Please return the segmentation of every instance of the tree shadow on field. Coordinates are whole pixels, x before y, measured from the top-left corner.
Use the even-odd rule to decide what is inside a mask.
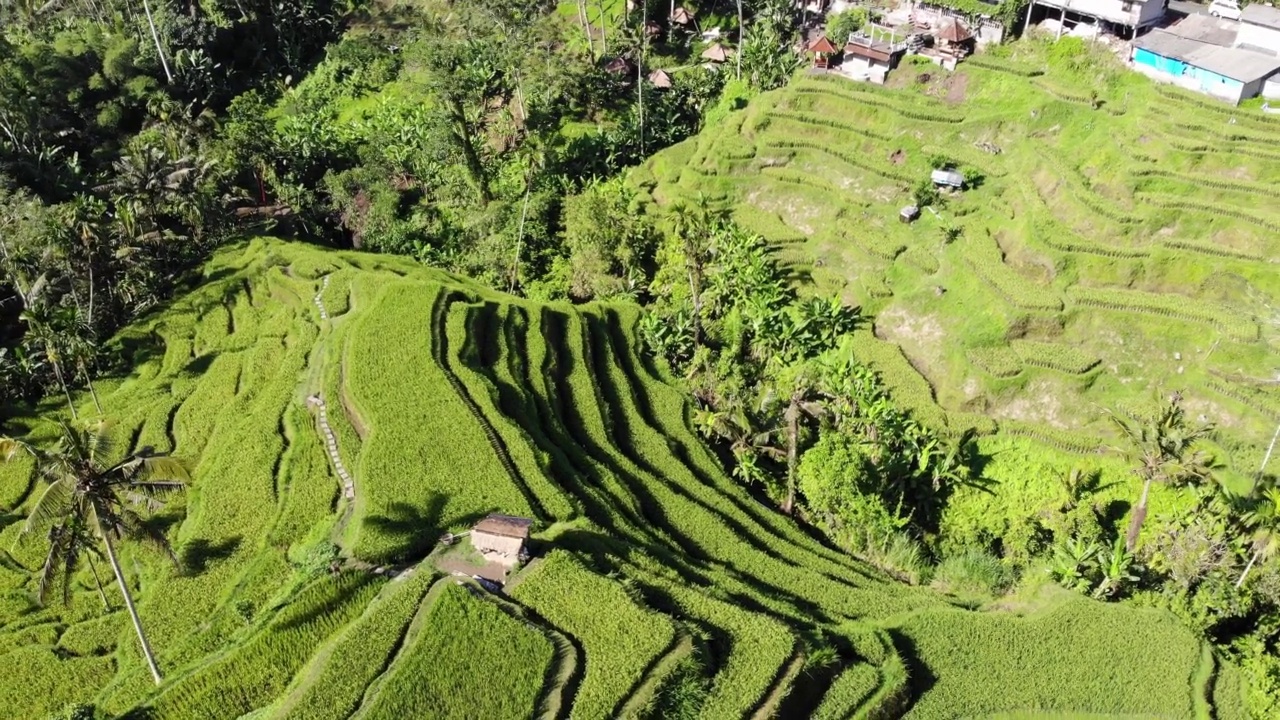
[[[352,598],[361,593],[368,584],[376,580],[378,576],[357,571],[353,571],[360,575],[359,580],[341,585],[338,590],[327,597],[325,602],[316,604],[307,611],[283,621],[278,619],[271,621],[270,628],[276,631],[286,631],[297,628],[303,628],[310,625],[327,614],[341,608]],[[337,576],[326,576],[316,581],[320,583],[329,582],[337,582]]]
[[[217,353],[207,353],[192,360],[183,368],[183,372],[189,376],[194,377],[199,377],[206,373],[217,356]]]
[[[1122,523],[1132,507],[1132,503],[1127,500],[1115,499],[1108,502],[1101,510],[1101,516],[1100,523],[1109,537],[1118,537]]]
[[[909,637],[897,630],[889,629],[887,633],[891,640],[894,650],[902,660],[907,670],[909,695],[900,699],[897,704],[895,716],[899,717],[937,683],[937,678],[919,656],[914,642]]]
[[[383,536],[399,549],[389,559],[401,562],[414,562],[426,556],[434,547],[446,528],[462,525],[470,526],[487,515],[488,511],[473,512],[446,519],[444,513],[449,496],[433,492],[422,506],[407,502],[395,502],[389,506],[386,514],[367,517],[363,522]]]
[[[179,555],[184,572],[189,575],[197,575],[203,573],[208,567],[212,563],[229,558],[238,548],[242,542],[242,536],[233,536],[217,542],[213,542],[207,539],[199,538],[186,543],[182,548]]]

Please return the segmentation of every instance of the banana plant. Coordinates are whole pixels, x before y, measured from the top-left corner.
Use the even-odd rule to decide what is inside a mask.
[[[1094,575],[1097,567],[1095,561],[1102,549],[1095,543],[1082,541],[1074,537],[1053,546],[1053,556],[1050,567],[1050,573],[1056,582],[1067,588],[1081,593],[1088,592],[1094,585]]]
[[[1116,597],[1122,593],[1127,586],[1138,581],[1139,577],[1133,574],[1136,563],[1134,556],[1128,551],[1122,539],[1117,538],[1113,544],[1109,553],[1099,553],[1096,562],[1101,578],[1098,584],[1092,592],[1093,597],[1100,599],[1107,599]]]

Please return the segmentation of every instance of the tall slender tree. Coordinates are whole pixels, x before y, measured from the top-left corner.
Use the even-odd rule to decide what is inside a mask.
[[[1251,556],[1235,585],[1238,588],[1242,586],[1250,572],[1258,561],[1265,559],[1275,554],[1280,547],[1280,488],[1272,487],[1265,490],[1258,499],[1254,507],[1242,517],[1243,523],[1253,532]]]
[[[1131,444],[1128,453],[1137,464],[1133,471],[1142,481],[1142,490],[1131,516],[1131,521],[1126,538],[1126,549],[1133,552],[1147,513],[1150,489],[1153,483],[1176,486],[1211,478],[1213,468],[1212,456],[1194,446],[1213,432],[1213,424],[1192,424],[1186,419],[1181,393],[1174,393],[1162,401],[1155,416],[1150,421],[1128,421],[1113,413],[1110,417]]]
[[[50,543],[40,577],[40,595],[42,602],[53,582],[63,582],[64,599],[69,598],[68,584],[82,554],[98,552],[92,540],[100,541],[113,571],[153,679],[158,686],[163,680],[119,561],[115,544],[124,539],[138,539],[162,550],[177,566],[178,560],[164,535],[145,523],[135,508],[153,511],[161,507],[158,497],[185,488],[189,477],[184,465],[173,457],[157,454],[147,448],[116,458],[105,422],[83,428],[62,422],[60,439],[47,450],[10,437],[0,438],[0,458],[7,462],[24,453],[34,458],[37,472],[47,483],[22,528],[20,540],[43,534]]]

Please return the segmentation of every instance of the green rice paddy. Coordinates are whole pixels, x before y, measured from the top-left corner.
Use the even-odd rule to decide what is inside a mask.
[[[514,299],[403,260],[258,239],[218,253],[197,288],[112,341],[124,372],[101,382],[99,392],[122,444],[174,452],[193,463],[192,490],[159,514],[185,563],[180,573],[153,551],[126,544],[123,561],[167,680],[153,686],[116,593],[106,611],[88,574],[77,577],[72,605],[33,606],[26,571],[39,561],[39,548],[20,546],[0,558],[0,716],[41,718],[74,702],[90,702],[114,716],[170,718],[293,718],[492,717],[593,718],[642,715],[689,656],[704,683],[703,718],[785,715],[946,717],[1051,711],[1192,718],[1211,703],[1220,718],[1241,717],[1238,676],[1169,615],[1055,596],[1035,612],[971,611],[930,590],[904,585],[814,539],[739,487],[690,429],[685,398],[638,354],[633,307],[545,305]],[[427,558],[442,533],[462,531],[494,510],[535,518],[535,562],[511,578],[508,601],[436,573]],[[9,499],[0,538],[7,549],[35,489],[28,465],[0,466],[0,484]],[[351,471],[354,497],[348,499],[326,447],[312,395],[324,397],[338,455]],[[817,676],[802,668],[823,646],[835,649],[835,662]],[[39,416],[19,419],[36,437],[48,433],[53,403]],[[1086,360],[1066,354],[1043,372],[1063,373]],[[1097,692],[1131,667],[1124,693]],[[1028,364],[1040,351],[1029,343],[1012,351]]]

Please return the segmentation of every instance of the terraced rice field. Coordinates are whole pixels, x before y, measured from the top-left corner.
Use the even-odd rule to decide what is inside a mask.
[[[951,75],[931,65],[903,65],[885,88],[854,82],[837,75],[802,75],[782,90],[766,93],[699,136],[656,156],[631,176],[658,215],[674,199],[704,194],[732,213],[739,223],[767,237],[803,292],[838,293],[874,316],[874,332],[865,337],[864,359],[878,365],[900,400],[937,426],[1021,439],[1050,466],[1116,443],[1104,410],[1141,415],[1157,390],[1184,390],[1194,414],[1219,423],[1222,460],[1239,475],[1256,472],[1280,415],[1280,276],[1273,263],[1280,250],[1279,118],[1154,85],[1098,50],[1032,40],[1014,44],[1005,58],[980,55]],[[971,181],[964,193],[950,194],[913,224],[899,223],[898,214],[939,159],[953,162]]]
[[[1073,711],[1191,718],[1212,699],[1220,718],[1238,718],[1238,679],[1169,616],[1080,601],[1052,603],[1027,617],[962,610],[931,591],[900,584],[812,538],[738,487],[690,430],[685,399],[637,354],[634,307],[543,305],[512,299],[397,259],[324,251],[262,239],[222,252],[208,267],[204,284],[114,342],[129,373],[100,383],[104,403],[125,445],[151,444],[190,459],[196,468],[190,494],[160,515],[186,562],[181,575],[148,550],[128,545],[124,561],[167,680],[153,687],[122,612],[104,610],[89,576],[78,577],[72,606],[32,607],[24,573],[39,557],[25,547],[0,557],[0,717],[39,717],[79,700],[128,717],[287,719],[425,717],[643,718],[676,671],[691,661],[705,685],[700,711],[705,718],[933,716],[1057,709],[1056,698],[1068,698]],[[438,538],[493,510],[536,518],[535,562],[511,579],[506,599],[434,574],[427,557]],[[0,468],[0,483],[16,510],[32,498],[30,467]],[[1116,668],[1144,667],[1122,702],[1090,689],[1110,681]],[[820,672],[806,669],[806,660],[827,647],[837,658]],[[984,662],[1017,694],[991,693]],[[352,499],[333,468],[335,453],[351,474]],[[49,432],[46,418],[22,419],[36,435]],[[1031,666],[1011,659],[1033,650],[1044,656]],[[11,541],[18,526],[9,514],[0,540]],[[1016,346],[1016,358],[1037,357],[1037,345]],[[1051,640],[1027,648],[1027,627]],[[326,421],[320,425],[314,395],[325,401]],[[1105,656],[1104,667],[1075,660]]]

